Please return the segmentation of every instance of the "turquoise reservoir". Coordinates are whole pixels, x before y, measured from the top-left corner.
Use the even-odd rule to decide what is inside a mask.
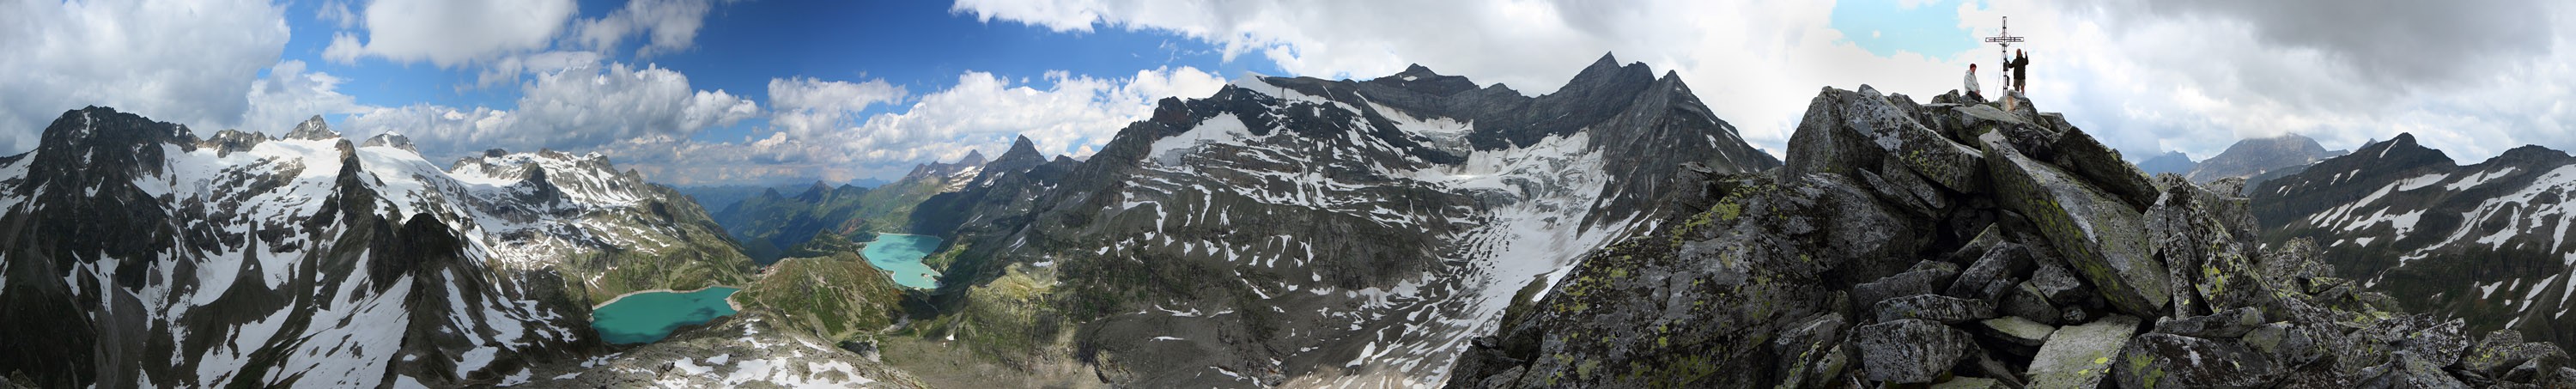
[[[867,242],[863,254],[873,266],[889,273],[897,284],[907,287],[921,289],[931,289],[938,287],[937,278],[939,272],[928,267],[920,261],[937,248],[942,241],[934,236],[898,234],[880,234],[875,241]]]
[[[740,289],[729,287],[710,287],[702,290],[689,292],[642,292],[626,295],[594,310],[592,327],[609,343],[618,344],[648,343],[663,339],[680,326],[704,323],[718,317],[734,314],[735,310],[727,303],[726,298]]]

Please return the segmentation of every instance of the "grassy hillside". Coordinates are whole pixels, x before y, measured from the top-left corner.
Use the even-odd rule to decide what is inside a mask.
[[[855,250],[857,246],[835,237],[827,236],[790,250],[799,254],[823,254],[818,256],[788,258],[771,265],[767,274],[733,297],[747,309],[757,307],[776,311],[793,322],[787,325],[832,340],[858,339],[890,326],[901,313],[902,292],[885,273],[868,264]]]

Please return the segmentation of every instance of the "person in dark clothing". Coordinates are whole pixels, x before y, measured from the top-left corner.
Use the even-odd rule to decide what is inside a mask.
[[[2025,53],[2020,50],[2016,50],[2016,58],[2007,63],[2007,67],[2012,73],[2011,77],[2013,81],[2011,87],[2016,93],[2021,93],[2026,91],[2026,78],[2027,68],[2029,61]]]

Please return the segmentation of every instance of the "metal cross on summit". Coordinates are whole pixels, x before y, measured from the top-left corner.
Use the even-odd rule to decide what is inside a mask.
[[[2012,59],[2011,44],[2023,42],[2023,37],[2009,35],[2009,16],[2003,17],[2002,29],[1998,36],[1987,37],[1983,38],[1984,42],[2000,44],[1999,52],[2001,59],[2000,63],[2010,63]],[[2006,72],[1998,70],[1997,75],[2005,82],[1998,82],[2000,86],[2011,80]],[[1997,69],[2005,69],[2000,65]]]

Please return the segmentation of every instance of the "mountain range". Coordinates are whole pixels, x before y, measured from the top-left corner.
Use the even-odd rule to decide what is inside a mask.
[[[0,349],[0,373],[21,386],[388,386],[1341,387],[2117,387],[2576,386],[2555,320],[2566,287],[2559,171],[2576,159],[2534,146],[2464,167],[2404,136],[2337,157],[2303,137],[2252,140],[2179,173],[2147,174],[2058,114],[1942,93],[1925,101],[1868,87],[1820,89],[1779,159],[1750,145],[1675,75],[1604,55],[1553,92],[1536,96],[1418,67],[1365,81],[1251,76],[1200,99],[1167,98],[1088,158],[1043,155],[1024,137],[1000,155],[925,164],[881,187],[815,184],[791,196],[771,188],[714,212],[597,154],[485,151],[437,168],[394,133],[352,143],[315,118],[278,137],[229,129],[202,139],[185,127],[97,107],[68,111],[47,128],[37,150],[0,160],[0,323],[14,342]],[[607,345],[588,324],[594,304],[631,291],[734,286],[737,314],[679,328],[665,341]],[[937,236],[937,289],[900,289],[866,256],[874,238],[895,233]]]
[[[2476,164],[2460,165],[2443,153],[2420,145],[2410,133],[2364,146],[2352,154],[2322,161],[2299,173],[2275,179],[2254,190],[2256,211],[2266,230],[2265,242],[2279,246],[2295,240],[2314,245],[2342,271],[2338,276],[2375,290],[2387,291],[2409,308],[2463,316],[2472,330],[2516,329],[2536,339],[2567,345],[2576,340],[2576,321],[2567,317],[2571,263],[2576,263],[2576,247],[2569,247],[2571,217],[2564,199],[2576,191],[2576,156],[2537,146],[2523,146]]]

